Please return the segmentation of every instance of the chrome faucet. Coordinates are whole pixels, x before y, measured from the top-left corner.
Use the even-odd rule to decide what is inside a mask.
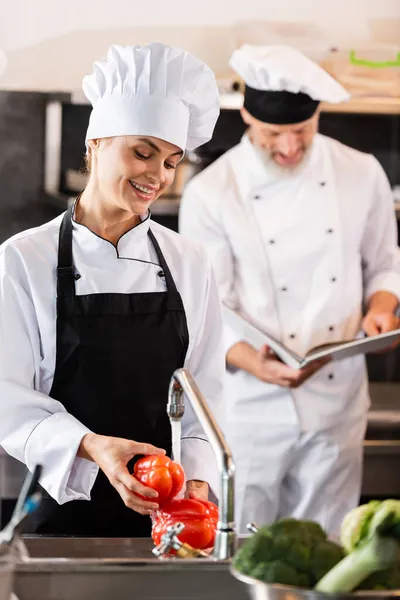
[[[168,397],[167,412],[170,420],[179,420],[183,417],[185,408],[184,401],[184,393],[186,394],[201,425],[214,451],[221,476],[221,481],[219,501],[219,516],[213,553],[214,559],[223,560],[231,558],[235,554],[237,537],[235,532],[234,513],[234,475],[235,469],[231,452],[217,423],[209,408],[206,400],[202,394],[190,372],[184,369],[177,369],[171,379]]]

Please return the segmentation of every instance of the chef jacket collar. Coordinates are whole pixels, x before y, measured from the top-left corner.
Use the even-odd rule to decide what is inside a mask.
[[[103,238],[89,229],[86,225],[76,222],[74,218],[77,199],[75,203],[72,217],[74,238],[82,248],[92,253],[95,252],[97,256],[108,256],[113,253],[118,258],[134,258],[137,251],[137,245],[141,243],[147,236],[150,227],[151,219],[151,213],[149,209],[146,215],[141,216],[141,222],[137,225],[133,227],[120,237],[116,247],[109,241]]]

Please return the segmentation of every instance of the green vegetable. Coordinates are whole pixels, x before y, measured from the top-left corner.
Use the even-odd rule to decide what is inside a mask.
[[[386,500],[382,502],[375,501],[357,508],[349,513],[343,521],[341,536],[342,545],[348,553],[346,557],[330,570],[319,582],[315,589],[320,592],[333,593],[351,592],[362,584],[368,584],[368,579],[375,573],[382,571],[392,570],[400,560],[400,501],[392,500]]]
[[[244,574],[267,583],[273,583],[289,585],[300,587],[313,587],[321,577],[343,558],[343,551],[338,545],[327,540],[326,534],[318,524],[310,521],[304,521],[288,518],[282,519],[271,525],[262,527],[252,536],[246,540],[233,559],[233,565],[236,570]]]
[[[342,523],[341,532],[341,543],[347,554],[348,553],[355,549],[360,540],[368,536],[368,530],[370,522],[376,510],[381,503],[378,501],[371,501],[369,504],[362,505],[347,513]]]
[[[361,584],[357,589],[368,590],[400,590],[400,565],[397,565],[389,569],[377,572],[371,575],[365,580]]]

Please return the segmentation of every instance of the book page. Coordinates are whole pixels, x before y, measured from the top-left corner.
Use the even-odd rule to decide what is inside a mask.
[[[365,339],[363,338],[352,338],[352,339],[340,341],[329,343],[319,345],[313,348],[306,354],[306,358],[308,358],[312,355],[316,353],[321,351],[333,349],[338,348],[346,344],[356,342],[360,339]]]
[[[307,364],[317,359],[330,356],[335,360],[342,360],[360,354],[365,354],[385,350],[395,342],[400,340],[400,328],[393,331],[373,336],[342,342],[335,344],[330,344],[321,349],[313,350],[309,352],[304,363]]]

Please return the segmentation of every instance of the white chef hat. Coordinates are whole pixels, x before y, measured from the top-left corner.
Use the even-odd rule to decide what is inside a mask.
[[[144,46],[111,46],[105,59],[94,63],[94,72],[83,79],[83,90],[93,107],[85,140],[126,135],[144,135],[157,137],[176,145],[183,150],[191,150],[210,140],[219,114],[219,94],[214,74],[208,66],[186,51],[159,43],[150,43]]]
[[[338,103],[349,100],[350,94],[322,68],[297,50],[287,46],[253,46],[245,44],[233,53],[229,64],[242,78],[246,85],[244,105],[254,117],[266,122],[275,123],[294,123],[311,118],[321,101],[332,103]]]

